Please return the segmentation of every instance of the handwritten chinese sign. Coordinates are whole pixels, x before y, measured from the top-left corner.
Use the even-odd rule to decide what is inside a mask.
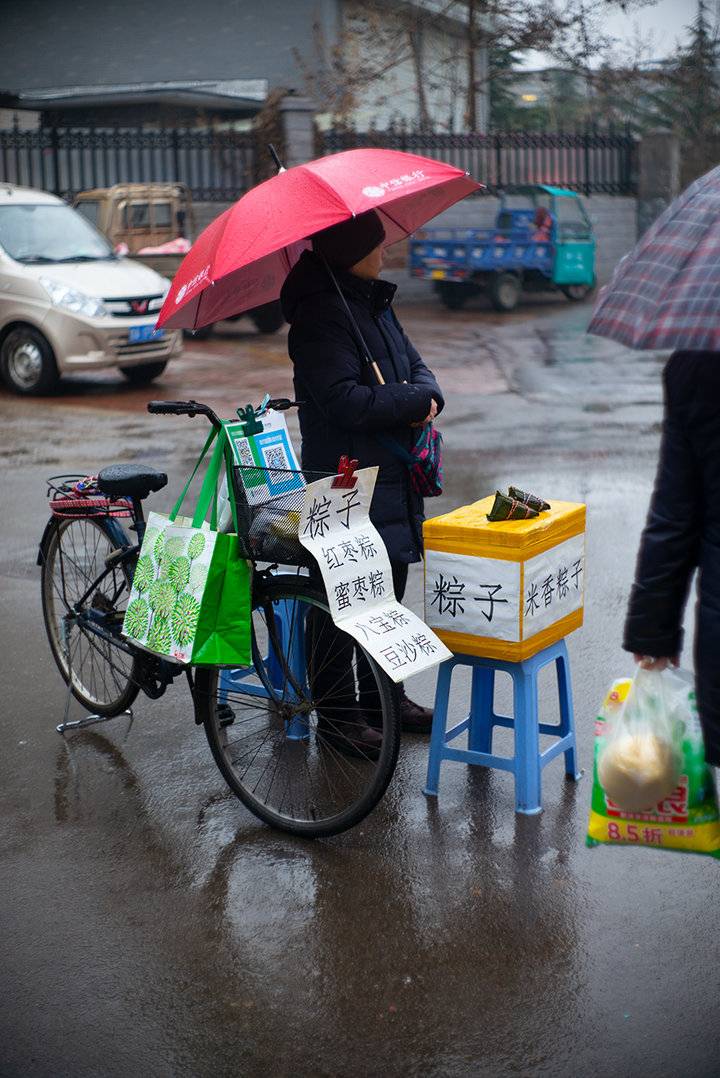
[[[419,617],[395,599],[389,558],[380,534],[368,518],[378,468],[365,468],[356,472],[357,484],[351,489],[333,488],[331,478],[320,480],[307,486],[299,528],[300,541],[318,563],[326,589],[330,611],[336,624],[364,646],[385,672],[396,682],[448,659],[451,653]]]

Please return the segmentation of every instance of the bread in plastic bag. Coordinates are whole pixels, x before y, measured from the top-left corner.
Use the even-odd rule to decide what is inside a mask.
[[[613,683],[596,723],[594,777],[587,843],[591,847],[602,843],[650,846],[720,856],[720,817],[712,772],[707,765],[691,676],[684,673],[639,670],[635,679],[621,679]]]

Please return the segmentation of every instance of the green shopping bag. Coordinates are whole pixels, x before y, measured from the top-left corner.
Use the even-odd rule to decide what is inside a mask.
[[[123,635],[144,649],[183,664],[243,666],[250,664],[251,584],[249,563],[240,555],[237,535],[217,532],[217,490],[220,473],[228,452],[224,433],[213,430],[192,473],[169,516],[156,513],[149,514],[123,625]],[[216,441],[192,519],[177,517],[192,482],[216,437]],[[236,533],[237,524],[234,500],[230,498]],[[204,519],[211,508],[210,524]]]

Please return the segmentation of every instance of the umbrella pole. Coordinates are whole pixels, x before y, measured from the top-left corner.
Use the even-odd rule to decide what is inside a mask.
[[[324,255],[320,254],[321,259],[339,296],[352,325],[354,331],[364,354],[364,362],[371,367],[379,385],[384,385],[386,384],[378,365],[374,359],[370,356],[370,352],[357,323],[353,315],[332,269]]]

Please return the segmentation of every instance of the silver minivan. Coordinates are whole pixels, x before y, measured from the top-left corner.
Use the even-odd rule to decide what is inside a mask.
[[[182,332],[155,330],[155,321],[171,283],[152,269],[115,254],[106,240],[85,218],[61,200],[49,193],[0,183],[0,373],[7,387],[20,394],[33,395],[51,392],[62,374],[72,371],[117,367],[133,385],[147,384],[162,373],[170,359],[182,351]]]

